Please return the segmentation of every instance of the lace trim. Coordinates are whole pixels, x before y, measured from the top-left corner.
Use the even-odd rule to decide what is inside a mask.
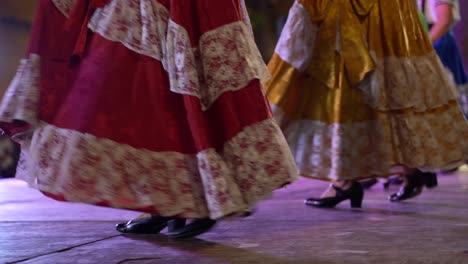
[[[302,72],[305,71],[311,62],[312,56],[312,52],[314,49],[315,41],[318,30],[318,26],[312,23],[307,11],[302,4],[296,2],[290,9],[287,21],[284,27],[279,40],[275,49],[275,51],[283,60],[287,62],[295,68]]]
[[[363,92],[366,103],[377,110],[386,111],[412,108],[416,111],[421,112],[443,106],[459,97],[459,92],[455,84],[447,72],[442,65],[436,54],[434,52],[426,56],[403,58],[388,57],[375,59],[377,67],[375,71],[368,75],[366,79],[357,87]],[[297,69],[304,68],[307,63],[305,60],[308,57],[299,50],[291,46],[291,51],[284,51],[288,49],[286,46],[281,48],[280,58]],[[285,45],[291,45],[285,42],[279,42]]]
[[[354,180],[362,178],[387,175],[394,165],[407,165],[412,168],[419,168],[425,171],[438,171],[455,167],[465,163],[468,157],[468,126],[456,105],[452,105],[446,109],[422,114],[413,113],[387,113],[380,115],[377,121],[358,122],[350,124],[329,124],[312,120],[290,120],[277,106],[272,106],[276,119],[282,128],[296,160],[300,175],[329,180]]]
[[[57,8],[64,16],[68,17],[71,11],[71,10],[75,4],[76,0],[52,0],[52,1]]]
[[[11,122],[14,120],[20,120],[25,121],[33,125],[37,124],[37,115],[39,99],[40,62],[40,57],[32,53],[29,58],[21,60],[20,65],[14,78],[6,92],[0,105],[0,120],[6,122]]]
[[[247,127],[224,145],[222,153],[210,148],[195,155],[191,155],[174,152],[153,152],[124,145],[105,139],[100,139],[93,136],[44,124],[35,131],[27,158],[23,156],[20,175],[32,185],[45,192],[63,196],[69,201],[99,204],[105,201],[112,207],[136,209],[151,207],[154,211],[163,215],[179,215],[189,218],[211,217],[215,219],[250,208],[255,202],[270,195],[272,191],[295,180],[297,172],[285,140],[275,122],[270,119]]]
[[[245,0],[241,0],[240,2],[242,14],[244,18],[244,22],[245,22],[252,36],[254,36],[254,34],[250,18],[247,7],[245,3]]]
[[[424,111],[442,106],[453,100],[457,99],[458,95],[455,84],[445,70],[435,52],[432,52],[426,56],[403,58],[388,57],[376,59],[377,65],[377,70],[369,76],[367,80],[362,83],[359,88],[363,91],[366,101],[372,107],[382,111],[404,109],[412,108],[416,111]]]
[[[219,96],[228,91],[236,91],[245,87],[254,79],[265,81],[269,78],[268,71],[255,44],[250,32],[244,22],[235,22],[206,33],[201,37],[198,49],[191,49],[189,36],[185,29],[174,23],[170,22],[168,32],[168,68],[171,85],[171,91],[178,93],[195,96],[200,99],[203,111],[208,109]]]
[[[150,0],[129,1],[127,0],[113,0],[103,8],[97,9],[90,20],[89,27],[91,30],[112,41],[119,42],[128,48],[138,53],[151,57],[164,63],[167,59],[164,59],[165,51],[167,26],[170,16],[169,11],[162,5],[156,1]]]
[[[172,92],[199,97],[203,111],[208,109],[217,98],[225,92],[239,90],[247,86],[249,82],[255,79],[266,81],[270,76],[254,41],[252,33],[246,21],[240,21],[225,25],[205,33],[201,37],[197,47],[193,47],[188,32],[169,18],[170,12],[162,5],[155,1],[145,0],[134,1],[114,0],[104,8],[98,9],[93,16],[89,25],[91,30],[110,40],[119,42],[134,51],[161,61],[164,67],[168,71]]]

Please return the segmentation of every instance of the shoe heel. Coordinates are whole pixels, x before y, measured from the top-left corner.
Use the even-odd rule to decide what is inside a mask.
[[[356,196],[351,198],[350,201],[351,208],[360,208],[362,207],[363,195],[359,196]]]
[[[424,183],[425,187],[426,187],[430,189],[437,187],[438,185],[437,175],[434,173],[426,173],[424,176]]]
[[[350,196],[350,202],[351,208],[361,208],[362,206],[363,199],[364,195],[364,191],[360,184],[353,186],[353,192]]]
[[[169,234],[173,233],[182,228],[185,227],[186,223],[186,219],[182,218],[175,218],[177,219],[173,219],[169,221],[168,222],[168,232]]]
[[[364,189],[360,184],[356,183],[355,182],[351,188],[352,192],[350,193],[349,198],[351,204],[351,208],[361,208],[362,206],[362,201],[364,198]]]

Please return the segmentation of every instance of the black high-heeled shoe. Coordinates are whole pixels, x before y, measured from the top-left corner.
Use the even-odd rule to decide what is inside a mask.
[[[157,234],[162,230],[167,227],[168,223],[173,218],[158,216],[160,215],[151,215],[150,217],[131,220],[125,223],[120,223],[116,225],[116,230],[122,233],[131,234]]]
[[[189,238],[197,236],[208,231],[212,228],[213,228],[217,221],[207,218],[203,218],[205,219],[197,219],[193,220],[190,224],[182,226],[180,228],[173,230],[169,230],[168,235],[170,238],[181,239]]]
[[[376,184],[378,183],[378,180],[374,178],[370,179],[364,180],[359,181],[359,184],[364,188],[362,189],[366,189],[366,190],[371,188]]]
[[[350,200],[350,204],[352,208],[361,208],[363,199],[364,193],[362,186],[357,182],[353,182],[352,186],[345,190],[335,186],[331,186],[335,189],[336,193],[335,197],[315,198],[309,198],[305,200],[305,204],[311,206],[322,208],[334,208],[336,205],[345,200]]]
[[[423,190],[424,186],[430,189],[434,188],[438,185],[437,176],[435,173],[427,172],[423,172],[418,170],[414,174],[406,175],[407,183],[400,191],[389,196],[388,199],[392,202],[397,202],[413,198],[421,194]]]
[[[423,171],[422,176],[424,180],[424,183],[425,187],[430,189],[434,188],[438,186],[438,182],[437,175],[436,173],[428,172],[424,172]]]
[[[184,218],[177,218],[170,220],[167,222],[168,230],[168,234],[171,234],[178,231],[186,226],[186,219]]]
[[[392,177],[387,179],[383,184],[384,190],[388,190],[391,185],[399,185],[403,184],[403,179],[399,176],[395,177]]]

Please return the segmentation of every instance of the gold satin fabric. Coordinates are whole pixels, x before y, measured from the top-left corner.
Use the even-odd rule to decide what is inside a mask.
[[[362,93],[357,87],[367,75],[376,69],[376,61],[388,57],[404,58],[427,55],[432,51],[432,46],[420,22],[414,1],[399,0],[298,0],[307,11],[313,23],[318,24],[319,28],[312,52],[312,61],[305,72],[300,72],[291,65],[283,60],[275,53],[268,65],[272,78],[266,85],[267,96],[271,103],[276,105],[282,109],[290,119],[305,119],[321,121],[327,123],[349,123],[375,119],[376,113],[364,102]]]
[[[273,76],[267,84],[267,96],[271,103],[276,105],[282,109],[289,118],[295,120],[304,119],[317,120],[328,124],[335,123],[350,123],[374,119],[374,113],[372,109],[364,103],[363,95],[360,90],[350,87],[345,76],[340,89],[332,89],[308,75],[301,73],[289,64],[281,60],[279,56],[275,54],[268,65],[269,69]]]
[[[408,57],[423,56],[433,51],[432,44],[419,17],[415,1],[409,0],[379,0],[377,5],[370,9],[368,16],[363,19],[363,29],[368,41],[370,50],[374,52],[378,58],[389,57],[391,56],[401,58]]]
[[[329,88],[340,88],[343,83],[343,75],[345,71],[348,73],[348,80],[351,86],[357,86],[365,77],[369,72],[375,69],[375,64],[369,52],[363,32],[361,24],[361,16],[367,16],[371,7],[375,4],[376,0],[362,0],[358,1],[340,0],[299,0],[308,12],[313,23],[320,24],[320,29],[315,40],[317,44],[312,52],[312,63],[307,71],[310,76],[321,81]]]

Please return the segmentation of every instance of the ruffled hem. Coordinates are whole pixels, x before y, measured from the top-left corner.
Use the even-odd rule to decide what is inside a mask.
[[[288,18],[275,48],[275,52],[282,60],[286,61],[299,71],[304,72],[310,64],[312,59],[312,52],[314,49],[316,37],[319,27],[317,24],[313,23],[309,16],[307,11],[303,5],[296,1],[289,11]]]
[[[392,173],[392,167],[396,165],[405,165],[411,168],[418,168],[425,171],[439,171],[452,168],[468,162],[468,125],[462,116],[456,103],[452,101],[449,105],[426,113],[419,113],[412,111],[399,111],[379,113],[377,120],[373,120],[342,124],[329,124],[313,120],[290,120],[280,108],[273,106],[275,116],[290,146],[296,161],[300,175],[327,180],[353,180],[371,177],[379,177],[388,175]]]
[[[422,112],[441,107],[458,98],[458,94],[454,82],[450,79],[435,52],[432,52],[425,56],[401,58],[392,57],[378,58],[374,57],[377,66],[375,71],[368,75],[364,82],[359,85],[359,89],[363,91],[366,103],[375,109],[382,111],[408,109],[412,109],[417,112]]]
[[[210,217],[215,219],[248,209],[260,200],[270,195],[272,191],[294,181],[297,174],[294,162],[289,155],[289,149],[279,129],[273,120],[266,120],[246,128],[225,144],[222,150],[207,149],[196,154],[186,154],[175,152],[153,152],[124,145],[108,140],[46,124],[42,124],[34,133],[31,142],[26,138],[21,142],[24,150],[17,175],[32,186],[54,197],[61,197],[65,200],[69,201],[103,205],[114,207],[147,211],[167,216],[177,215],[189,218],[197,218]]]
[[[96,10],[89,24],[89,28],[96,33],[109,40],[119,42],[128,48],[136,52],[161,61],[169,76],[172,92],[199,97],[203,111],[208,109],[219,96],[228,91],[236,91],[243,88],[254,79],[265,81],[270,77],[254,41],[248,20],[240,15],[239,21],[223,25],[203,33],[195,46],[187,29],[170,19],[171,13],[166,7],[156,1],[150,0],[129,1],[119,0],[113,0],[103,8]]]
[[[133,1],[119,0],[113,0],[106,6],[95,11],[89,23],[88,27],[94,32],[111,41],[118,42],[122,44],[129,49],[135,52],[152,58],[161,61],[167,70],[167,60],[165,57],[167,30],[170,17],[169,11],[162,5],[156,1],[152,0]],[[144,8],[144,14],[140,8]]]
[[[203,110],[207,109],[224,93],[230,91],[237,91],[243,88],[254,79],[258,79],[264,82],[268,80],[269,74],[249,30],[243,21],[239,21],[224,26],[215,30],[205,33],[200,40],[199,46],[195,49],[191,48],[187,32],[181,27],[174,23],[169,23],[167,48],[168,68],[172,92],[189,95],[199,98]]]
[[[31,125],[37,124],[37,117],[39,98],[40,61],[40,57],[35,54],[31,54],[28,59],[24,59],[22,60],[15,76],[5,94],[0,105],[0,121],[11,123],[16,120],[20,120],[28,123]]]
[[[269,195],[274,190],[294,180],[298,175],[286,142],[277,126],[270,117],[270,113],[257,81],[250,82],[249,86],[238,93],[228,94],[217,100],[215,110],[220,109],[215,117],[212,112],[200,113],[198,99],[171,93],[167,85],[168,81],[159,61],[149,59],[150,64],[156,64],[155,84],[159,90],[151,90],[150,95],[158,95],[159,100],[168,94],[169,99],[161,104],[161,108],[175,115],[161,121],[167,120],[182,124],[185,119],[175,122],[173,117],[191,118],[186,131],[196,131],[194,147],[179,148],[186,138],[171,134],[174,140],[164,145],[163,151],[149,150],[149,139],[140,136],[141,144],[122,144],[128,141],[109,140],[115,133],[90,134],[83,133],[76,130],[88,131],[84,126],[89,116],[104,116],[95,106],[95,99],[102,104],[102,98],[111,98],[114,103],[118,97],[97,97],[94,93],[87,94],[93,101],[91,109],[84,117],[85,122],[73,118],[65,107],[73,106],[61,100],[64,96],[79,98],[82,90],[72,86],[68,74],[58,81],[49,75],[56,68],[61,74],[68,64],[66,60],[55,65],[45,52],[41,66],[39,55],[33,54],[23,62],[0,108],[0,120],[13,127],[23,124],[29,124],[28,130],[10,133],[22,145],[23,153],[18,175],[35,187],[53,197],[69,201],[103,205],[114,207],[146,211],[168,216],[175,215],[190,218],[218,218],[248,209],[256,202]],[[238,50],[240,45],[249,45],[247,26],[239,21],[208,32],[201,37],[206,40],[201,47],[187,46],[187,50],[176,50],[182,54],[190,51],[199,54],[198,58],[224,63],[221,59],[236,60],[248,55]],[[93,92],[100,94],[92,86],[115,87],[111,92],[117,94],[119,89],[127,91],[129,86],[104,83],[107,75],[97,74],[98,82],[92,82],[89,70],[83,72],[80,66],[71,70],[70,75],[81,74],[84,81],[89,81]],[[243,80],[250,78],[245,63],[235,61],[234,71],[246,79],[236,80],[236,76],[222,77],[235,82],[239,89],[248,85],[241,85]],[[141,57],[120,45],[94,34],[95,39],[81,39],[93,43],[100,42],[118,47],[120,52],[112,54]],[[216,129],[224,109],[233,115],[235,126]],[[230,102],[244,109],[255,109],[256,114],[242,121]],[[227,46],[234,54],[211,53],[202,49],[216,48],[218,44]],[[143,3],[153,4],[157,1],[114,1],[96,12],[112,7],[112,3],[130,4],[138,6]],[[210,83],[203,95],[217,94],[219,86],[214,86]],[[129,118],[116,118],[113,105],[108,111],[119,124]],[[191,41],[183,38],[173,45],[177,48],[183,47]],[[125,15],[131,16],[133,11],[148,11],[146,7],[129,9]],[[199,75],[205,62],[197,59],[196,68]],[[174,63],[185,62],[185,57],[175,54]],[[241,44],[227,43],[225,38],[240,39]],[[247,107],[239,101],[244,96],[250,100]],[[115,130],[115,126],[98,127],[100,133],[105,129]],[[213,76],[220,76],[218,72],[206,66],[205,71],[212,71]],[[79,65],[84,66],[91,61],[83,57]],[[169,41],[162,46],[163,58]],[[236,35],[243,31],[246,35],[245,39]],[[70,17],[77,25],[82,20]],[[55,1],[72,5],[72,1]],[[182,104],[173,106],[171,99]],[[223,82],[223,88],[230,87],[229,83]],[[127,125],[123,130],[136,128]],[[66,94],[52,94],[58,90]],[[133,72],[129,71],[129,77],[135,77]],[[119,72],[125,66],[111,72]],[[155,108],[151,103],[150,111]],[[52,6],[53,2],[44,2]],[[40,123],[46,119],[49,123]],[[213,143],[204,138],[213,139]]]

